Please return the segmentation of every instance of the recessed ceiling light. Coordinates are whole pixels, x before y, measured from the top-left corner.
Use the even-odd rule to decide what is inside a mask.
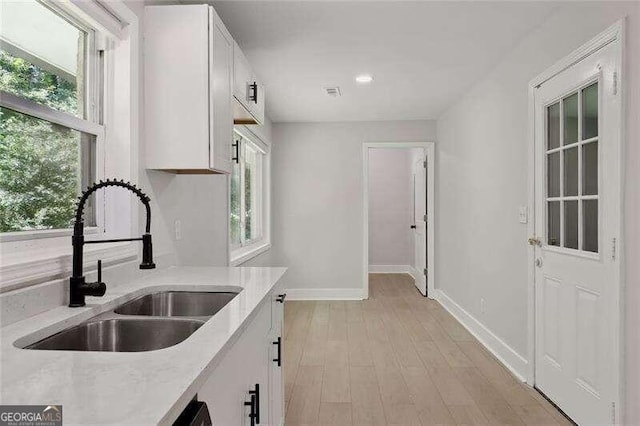
[[[371,75],[367,74],[362,74],[355,77],[356,82],[363,84],[371,83],[373,81],[373,77]]]

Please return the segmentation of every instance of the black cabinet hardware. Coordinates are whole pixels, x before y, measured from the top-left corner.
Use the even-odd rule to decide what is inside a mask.
[[[239,148],[240,142],[241,141],[237,140],[231,145],[234,147],[235,151],[235,155],[236,156],[232,157],[232,161],[235,161],[237,165],[238,163],[239,165]]]
[[[256,395],[251,393],[250,397],[250,401],[245,401],[243,405],[251,407],[250,408],[250,415],[249,413],[250,422],[251,426],[255,426],[256,424]],[[252,392],[251,390],[250,393]]]
[[[412,229],[416,229],[416,225],[411,225],[410,228]]]
[[[258,102],[258,89],[257,82],[254,81],[253,83],[249,85],[250,92],[249,99],[251,101],[255,103],[256,105]]]
[[[278,303],[284,303],[286,297],[286,293],[282,294],[279,294],[276,299]]]
[[[272,342],[273,345],[277,345],[277,358],[273,359],[273,361],[277,363],[277,366],[281,367],[281,337],[279,337],[278,336],[277,341]]]
[[[260,422],[260,389],[259,384],[255,384],[255,390],[250,390],[249,393],[251,396],[254,403],[253,410],[254,408],[254,413],[253,411],[254,417],[252,418],[258,425]]]

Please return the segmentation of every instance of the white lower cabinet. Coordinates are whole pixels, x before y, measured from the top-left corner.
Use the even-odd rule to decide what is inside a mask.
[[[198,392],[198,399],[207,403],[214,426],[242,426],[265,425],[282,426],[284,422],[283,367],[278,365],[278,343],[278,337],[282,337],[283,309],[284,303],[279,301],[280,290],[277,285],[269,296],[271,300],[262,304],[254,317]]]

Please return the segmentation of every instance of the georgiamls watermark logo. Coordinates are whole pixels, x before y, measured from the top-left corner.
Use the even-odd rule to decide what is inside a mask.
[[[0,426],[62,426],[62,405],[0,405]]]

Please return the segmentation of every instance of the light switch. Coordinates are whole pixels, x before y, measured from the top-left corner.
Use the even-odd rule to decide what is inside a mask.
[[[175,220],[174,225],[175,236],[175,240],[181,240],[182,238],[181,221],[179,220]]]
[[[519,223],[523,224],[527,224],[528,222],[528,211],[527,206],[520,206],[519,209]]]

